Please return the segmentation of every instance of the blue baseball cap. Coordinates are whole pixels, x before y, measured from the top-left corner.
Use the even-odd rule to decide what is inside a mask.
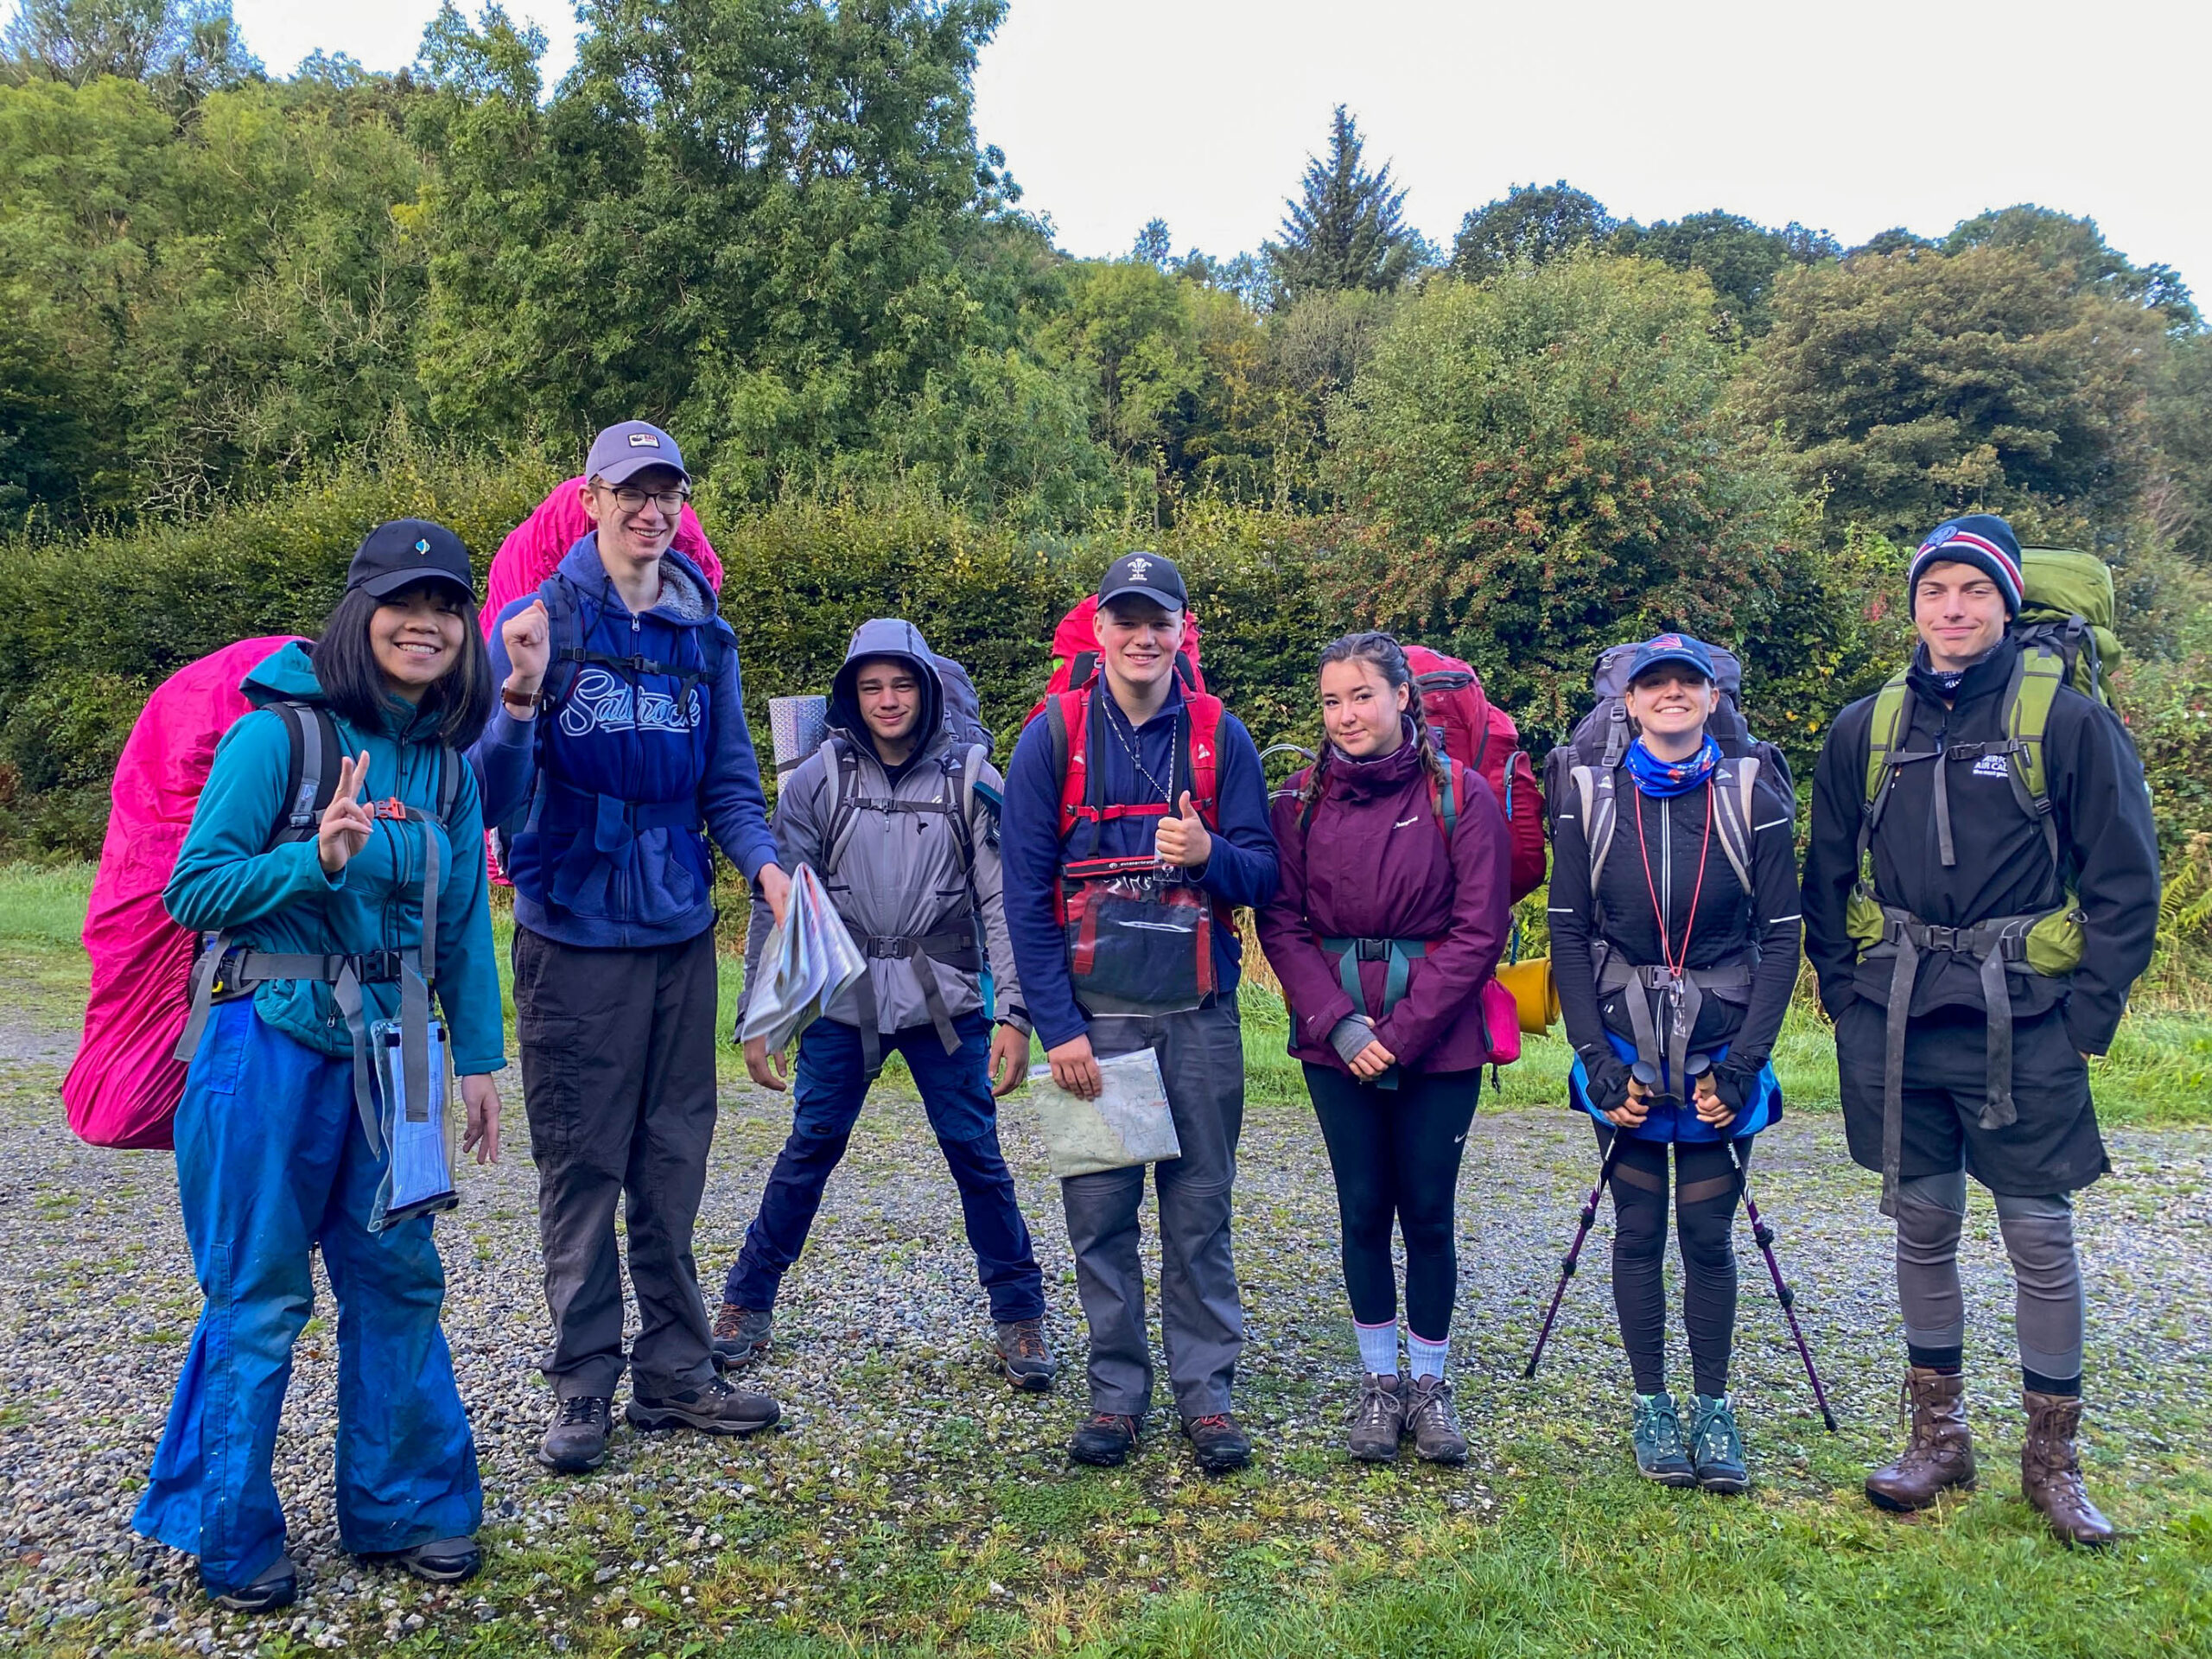
[[[1676,633],[1659,634],[1639,646],[1631,660],[1627,677],[1632,683],[1651,669],[1667,664],[1678,664],[1689,667],[1710,683],[1716,678],[1713,660],[1706,645],[1690,636]]]
[[[595,478],[610,486],[620,484],[650,467],[670,467],[688,483],[690,478],[676,441],[664,430],[645,421],[630,421],[608,427],[598,434],[591,445],[585,469],[586,478]]]

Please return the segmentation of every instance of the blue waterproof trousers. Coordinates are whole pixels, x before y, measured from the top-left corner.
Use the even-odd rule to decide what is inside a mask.
[[[439,1320],[444,1283],[429,1217],[371,1234],[365,1224],[383,1171],[357,1116],[349,1061],[323,1057],[261,1022],[249,1000],[218,1007],[190,1067],[175,1128],[182,1217],[205,1302],[134,1525],[142,1534],[198,1557],[204,1586],[216,1595],[245,1586],[283,1553],[286,1531],[270,1470],[293,1345],[314,1306],[309,1247],[320,1243],[338,1305],[339,1382],[336,1504],[343,1547],[359,1554],[389,1552],[477,1531],[483,1510],[476,1457]]]

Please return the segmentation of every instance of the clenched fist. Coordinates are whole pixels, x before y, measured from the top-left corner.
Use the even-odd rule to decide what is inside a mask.
[[[542,598],[506,620],[501,626],[502,640],[512,668],[504,687],[524,696],[532,696],[539,690],[548,669],[550,658],[550,620]]]

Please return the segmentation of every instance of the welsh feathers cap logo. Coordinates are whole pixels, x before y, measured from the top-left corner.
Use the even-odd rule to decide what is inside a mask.
[[[1134,581],[1141,582],[1145,580],[1154,562],[1147,558],[1139,556],[1129,560],[1128,569],[1129,578]]]

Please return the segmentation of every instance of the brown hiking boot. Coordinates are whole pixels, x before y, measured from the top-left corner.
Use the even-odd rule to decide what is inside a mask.
[[[1910,1405],[1911,1442],[1897,1459],[1869,1474],[1864,1484],[1867,1496],[1877,1506],[1896,1512],[1916,1511],[1931,1506],[1946,1489],[1972,1490],[1976,1482],[1976,1466],[1966,1415],[1963,1375],[1946,1375],[1931,1368],[1909,1367],[1900,1394],[1900,1417]]]
[[[1460,1464],[1469,1456],[1469,1445],[1453,1410],[1451,1383],[1442,1376],[1418,1376],[1412,1379],[1406,1412],[1406,1430],[1413,1437],[1417,1455],[1427,1462]]]
[[[2060,1541],[2075,1546],[2102,1548],[2113,1543],[2115,1529],[2088,1498],[2081,1473],[2075,1442],[2082,1413],[2081,1398],[2024,1390],[2024,1405],[2030,1420],[2021,1453],[2023,1495],[2028,1503],[2043,1515]]]
[[[721,1304],[712,1327],[712,1347],[714,1361],[719,1369],[730,1370],[751,1364],[763,1357],[770,1345],[773,1315],[768,1310],[747,1310],[726,1301]]]
[[[1406,1421],[1406,1389],[1397,1375],[1369,1374],[1364,1376],[1349,1427],[1346,1448],[1352,1459],[1366,1462],[1391,1462],[1396,1460]]]
[[[995,1324],[995,1347],[1003,1374],[1011,1386],[1022,1391],[1042,1392],[1051,1389],[1058,1370],[1045,1339],[1041,1319],[1029,1319]]]

